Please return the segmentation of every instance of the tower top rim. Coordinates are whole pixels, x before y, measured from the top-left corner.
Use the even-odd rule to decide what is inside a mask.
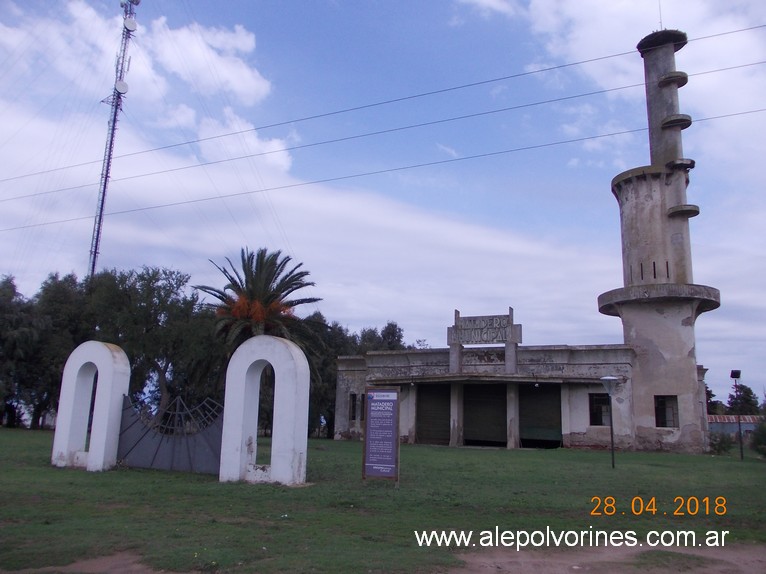
[[[688,40],[686,33],[678,30],[672,30],[666,29],[651,33],[642,39],[636,46],[642,57],[648,52],[652,50],[668,44],[674,44],[674,51],[678,51],[685,46]]]

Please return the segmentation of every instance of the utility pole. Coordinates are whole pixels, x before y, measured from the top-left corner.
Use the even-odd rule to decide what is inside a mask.
[[[119,113],[122,108],[122,100],[128,90],[128,86],[124,79],[129,67],[127,52],[130,40],[137,27],[135,19],[135,8],[139,5],[141,0],[121,0],[120,4],[123,9],[124,17],[121,46],[117,57],[115,82],[112,94],[101,102],[110,104],[111,110],[108,125],[108,130],[100,181],[96,216],[94,222],[90,251],[89,270],[88,276],[92,277],[95,273],[99,251],[106,196],[109,182],[116,130]]]
[[[734,380],[735,398],[737,406],[738,441],[739,442],[740,460],[744,460],[743,436],[741,422],[742,399],[739,384],[739,380],[741,376],[741,370],[731,370],[730,377]]]

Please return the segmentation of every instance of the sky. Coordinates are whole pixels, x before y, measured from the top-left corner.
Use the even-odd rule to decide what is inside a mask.
[[[708,369],[706,382],[720,400],[727,401],[733,368],[761,398],[765,394],[766,308],[766,174],[760,165],[766,155],[766,3],[756,0],[298,0],[266,1],[143,0],[135,9],[138,26],[128,46],[127,91],[118,123],[97,268],[169,267],[190,274],[190,285],[224,285],[212,262],[237,261],[241,247],[278,249],[308,270],[315,284],[306,295],[323,299],[311,308],[353,331],[397,321],[407,342],[442,348],[456,308],[465,316],[503,314],[512,306],[526,345],[622,343],[621,322],[598,313],[597,295],[623,286],[619,212],[610,181],[623,171],[650,163],[642,59],[634,47],[646,34],[665,28],[686,31],[690,42],[676,54],[676,68],[689,74],[689,83],[679,91],[680,110],[695,121],[683,134],[684,156],[696,160],[687,194],[701,214],[690,221],[695,282],[721,290],[721,307],[696,320],[697,361]],[[110,108],[102,101],[112,93],[124,15],[118,0],[0,1],[0,275],[12,275],[24,296],[31,297],[51,272],[86,277]]]

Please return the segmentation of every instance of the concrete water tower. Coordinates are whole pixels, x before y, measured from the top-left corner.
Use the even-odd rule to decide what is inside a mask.
[[[687,43],[686,33],[675,30],[663,30],[646,36],[636,46],[644,61],[651,164],[626,171],[613,178],[612,190],[620,209],[624,287],[603,293],[598,299],[600,313],[621,317],[626,345],[632,346],[636,355],[631,377],[634,448],[700,452],[707,448],[705,385],[698,379],[694,326],[698,315],[721,305],[718,289],[693,283],[689,219],[699,214],[699,208],[687,202],[686,191],[694,161],[683,157],[682,130],[691,125],[691,117],[679,113],[678,89],[687,83],[687,74],[675,70],[675,53]]]

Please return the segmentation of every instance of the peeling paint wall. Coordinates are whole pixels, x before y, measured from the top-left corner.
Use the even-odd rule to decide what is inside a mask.
[[[449,373],[450,348],[437,349],[373,352],[360,357],[340,357],[338,363],[338,380],[336,400],[335,439],[357,439],[362,437],[363,421],[357,416],[355,421],[349,418],[349,398],[352,393],[362,395],[366,385],[400,386],[400,435],[403,442],[416,442],[417,387],[422,384],[451,382],[450,425],[450,445],[463,445],[463,389],[470,381],[506,385],[507,448],[519,447],[519,385],[543,380],[548,384],[562,385],[562,426],[565,446],[602,446],[608,443],[608,427],[598,428],[589,427],[589,392],[604,393],[603,386],[597,381],[604,376],[620,376],[628,382],[632,374],[631,363],[636,359],[633,349],[624,345],[600,345],[584,346],[550,345],[542,346],[518,347],[516,373],[508,374],[504,360],[506,353],[505,347],[471,347],[461,351],[462,367],[458,373]],[[615,422],[621,445],[626,448],[632,447],[632,426],[630,393],[622,388],[615,397]]]
[[[363,431],[360,405],[357,403],[355,420],[350,420],[350,398],[352,393],[358,397],[362,396],[365,390],[367,370],[365,361],[363,357],[339,357],[336,392],[334,439],[361,439]]]

